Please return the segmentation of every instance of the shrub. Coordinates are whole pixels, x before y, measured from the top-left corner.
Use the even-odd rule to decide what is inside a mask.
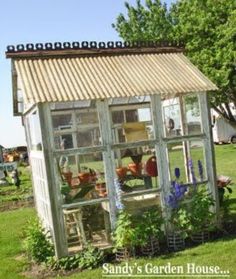
[[[78,253],[73,256],[69,256],[58,259],[54,257],[52,257],[48,260],[47,265],[53,270],[62,270],[67,271],[79,268],[79,269],[83,270],[84,269],[92,269],[98,267],[104,260],[104,255],[103,251],[102,251],[97,248],[93,247],[89,244],[88,246],[84,248],[84,250]]]
[[[46,262],[48,258],[54,255],[54,250],[53,246],[49,240],[49,232],[46,231],[42,226],[39,220],[35,219],[30,221],[25,231],[26,235],[26,240],[25,238],[24,245],[26,250],[30,258],[34,261],[38,263]]]

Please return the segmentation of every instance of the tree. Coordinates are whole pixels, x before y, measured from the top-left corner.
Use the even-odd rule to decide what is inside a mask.
[[[233,116],[229,103],[232,102],[236,108],[236,0],[180,0],[167,9],[166,5],[159,0],[146,0],[143,5],[137,0],[136,7],[132,7],[128,3],[124,3],[127,9],[127,18],[122,13],[118,16],[116,22],[113,26],[124,40],[131,41],[142,40],[140,41],[157,40],[170,40],[183,41],[185,44],[186,54],[195,65],[218,86],[219,91],[211,94],[211,103],[212,107],[233,125],[236,125],[236,121]]]

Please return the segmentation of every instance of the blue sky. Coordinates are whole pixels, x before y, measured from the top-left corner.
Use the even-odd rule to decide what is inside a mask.
[[[11,147],[25,144],[25,137],[24,130],[21,125],[21,119],[18,117],[13,117],[12,106],[11,73],[10,60],[5,60],[5,51],[7,45],[26,43],[66,41],[73,41],[94,40],[98,41],[119,40],[118,34],[111,26],[120,12],[125,12],[124,4],[124,0],[56,0],[13,0],[9,1],[5,0],[1,5],[0,30],[0,144],[6,147]],[[134,4],[136,0],[127,0],[130,4]],[[175,1],[172,0],[165,0],[167,4]]]

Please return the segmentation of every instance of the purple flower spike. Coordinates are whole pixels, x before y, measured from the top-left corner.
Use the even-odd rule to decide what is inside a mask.
[[[115,199],[116,207],[119,210],[123,210],[124,208],[124,206],[122,202],[122,198],[121,196],[122,194],[121,185],[118,179],[115,179],[114,181],[116,193]]]
[[[180,177],[180,169],[179,168],[175,168],[175,176],[178,180]]]
[[[178,207],[178,202],[176,198],[173,194],[171,194],[166,198],[166,202],[169,207],[173,209],[174,209]]]
[[[199,175],[202,182],[204,178],[203,171],[203,166],[201,160],[198,160],[198,167]]]

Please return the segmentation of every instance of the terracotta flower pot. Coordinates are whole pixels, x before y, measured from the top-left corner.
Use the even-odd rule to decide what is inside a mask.
[[[121,179],[125,177],[127,173],[127,168],[125,167],[119,167],[121,168],[116,168],[116,172],[117,176]]]
[[[95,190],[99,193],[97,194],[101,197],[105,197],[107,196],[106,183],[97,183],[95,187]]]
[[[133,176],[140,176],[142,172],[142,163],[129,163],[128,166],[128,168]]]
[[[68,184],[71,186],[72,179],[73,173],[69,171],[70,172],[63,172],[62,174]]]
[[[81,184],[87,183],[91,182],[91,174],[88,172],[82,172],[84,173],[79,173],[78,176],[79,179]]]

